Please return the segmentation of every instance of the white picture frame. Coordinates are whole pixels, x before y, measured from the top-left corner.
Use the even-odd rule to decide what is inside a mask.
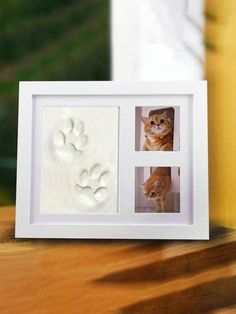
[[[207,128],[207,81],[167,82],[111,82],[20,82],[19,93],[18,157],[17,164],[16,228],[15,233],[16,238],[84,238],[155,239],[209,239],[208,190],[208,151]],[[66,212],[67,208],[64,205],[65,212],[50,212],[50,208],[53,204],[50,199],[50,193],[53,193],[53,184],[51,191],[46,188],[43,173],[54,169],[53,177],[55,173],[54,163],[49,164],[48,168],[44,169],[44,132],[46,120],[51,121],[49,111],[56,117],[56,110],[69,109],[73,111],[89,108],[105,108],[105,112],[115,112],[116,118],[110,122],[115,125],[113,134],[117,134],[114,147],[107,149],[108,153],[114,152],[113,161],[115,172],[111,172],[113,181],[118,183],[114,187],[113,199],[117,206],[113,212]],[[173,167],[172,172],[175,177],[180,173],[180,212],[156,213],[136,212],[136,207],[137,177],[136,172],[139,167],[156,167],[158,162],[158,167]],[[138,151],[135,142],[137,130],[136,111],[138,107],[150,107],[155,108],[178,107],[180,124],[178,130],[180,147],[175,151]],[[47,203],[42,196],[44,189],[49,198],[49,203]],[[49,204],[49,210],[45,212],[41,204]],[[100,156],[98,151],[94,156]],[[60,177],[57,181],[64,181]],[[176,190],[175,182],[173,189]],[[83,160],[88,160],[89,156]]]

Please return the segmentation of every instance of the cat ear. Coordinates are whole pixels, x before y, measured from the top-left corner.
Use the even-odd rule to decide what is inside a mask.
[[[147,117],[142,116],[141,119],[144,124],[147,124],[149,122],[149,118]]]
[[[162,117],[167,118],[168,118],[168,113],[169,112],[165,111],[162,113]]]

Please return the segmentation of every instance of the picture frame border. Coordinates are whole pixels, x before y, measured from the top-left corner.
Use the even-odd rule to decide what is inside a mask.
[[[20,82],[19,91],[18,145],[17,168],[16,222],[15,236],[18,238],[72,238],[129,239],[209,239],[208,171],[207,108],[207,81],[149,82],[116,82],[112,81],[108,82],[79,82],[71,81],[45,82]],[[136,95],[186,95],[192,97],[193,115],[193,187],[193,207],[194,220],[193,224],[137,224],[131,223],[119,224],[115,223],[116,213],[114,216],[114,223],[105,224],[93,223],[89,224],[73,223],[30,223],[32,170],[31,164],[32,148],[32,109],[33,97],[41,95],[91,95],[95,96],[108,95],[115,97],[119,95],[125,96]]]

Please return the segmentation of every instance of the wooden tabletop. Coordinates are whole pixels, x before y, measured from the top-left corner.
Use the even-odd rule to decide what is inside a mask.
[[[100,313],[134,314],[141,313],[151,314],[156,313],[236,313],[236,231],[221,229],[214,229],[210,241],[152,241],[100,240],[15,240],[14,235],[14,207],[0,208],[0,314],[12,314],[77,313],[81,314]]]

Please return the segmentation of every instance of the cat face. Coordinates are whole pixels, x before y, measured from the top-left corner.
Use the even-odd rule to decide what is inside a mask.
[[[167,135],[172,131],[173,127],[172,121],[171,120],[168,116],[167,110],[161,114],[155,114],[149,117],[142,117],[142,121],[144,124],[144,130],[146,135],[153,136],[163,136],[163,137]]]
[[[142,187],[143,189],[143,193],[145,197],[145,198],[153,200],[158,199],[161,197],[163,190],[161,186],[161,184],[159,180],[153,181],[147,180]]]

